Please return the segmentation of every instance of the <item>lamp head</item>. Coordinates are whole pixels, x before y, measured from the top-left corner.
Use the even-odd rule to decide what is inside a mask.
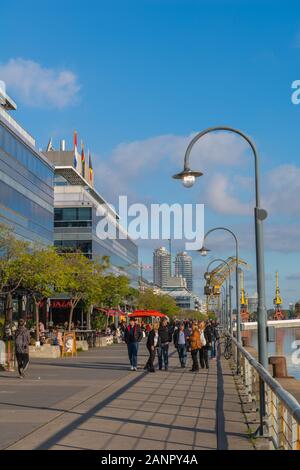
[[[190,188],[188,187],[192,187],[195,182],[196,178],[201,176],[204,174],[203,173],[195,171],[193,171],[189,169],[184,169],[183,171],[173,176],[174,179],[180,179],[185,187]]]
[[[207,256],[208,252],[212,251],[204,246],[203,246],[198,250],[197,250],[201,255],[202,256]]]

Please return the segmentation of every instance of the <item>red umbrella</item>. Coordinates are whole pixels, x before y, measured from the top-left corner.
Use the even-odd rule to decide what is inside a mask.
[[[127,316],[130,318],[131,317],[141,318],[146,317],[155,317],[166,318],[168,317],[164,314],[158,311],[154,310],[137,310]]]

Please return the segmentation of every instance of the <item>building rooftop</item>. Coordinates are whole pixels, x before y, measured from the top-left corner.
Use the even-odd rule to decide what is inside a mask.
[[[92,187],[89,183],[74,167],[70,166],[55,166],[55,173],[62,176],[72,185],[76,185],[85,187],[86,191],[90,193],[91,195],[99,204],[104,205],[108,208],[111,213],[113,213],[117,220],[119,216],[104,198]]]
[[[5,109],[8,110],[16,110],[17,108],[17,106],[15,102],[8,96],[3,88],[5,87],[1,87],[1,81],[0,83],[0,106]]]

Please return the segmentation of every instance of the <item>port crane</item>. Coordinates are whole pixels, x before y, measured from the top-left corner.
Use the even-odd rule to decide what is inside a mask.
[[[241,296],[240,302],[241,308],[240,315],[241,313],[241,321],[244,322],[248,322],[250,316],[248,310],[248,299],[245,293],[244,282],[244,274],[243,270],[240,270],[239,272],[240,276]]]
[[[207,308],[207,312],[209,315],[210,307],[212,311],[216,310],[220,311],[220,295],[222,286],[226,281],[229,277],[229,269],[231,274],[235,272],[236,266],[237,261],[235,257],[230,257],[225,261],[228,263],[222,263],[218,265],[212,270],[208,274],[207,271],[204,275],[204,279],[206,280],[206,284],[204,288],[204,295],[206,295]],[[247,262],[239,258],[238,263],[242,267],[249,269],[250,267]]]

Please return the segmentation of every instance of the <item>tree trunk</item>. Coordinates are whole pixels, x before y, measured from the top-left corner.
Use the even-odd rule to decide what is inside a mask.
[[[12,296],[11,292],[8,292],[6,296],[5,313],[6,320],[6,324],[10,324],[12,323],[13,311],[13,303]]]
[[[68,330],[71,331],[72,319],[73,319],[74,305],[72,301],[71,305],[69,317],[69,321]]]
[[[91,315],[93,311],[93,305],[91,305],[87,307],[87,329],[90,330],[91,328]]]
[[[39,341],[39,302],[34,298],[35,313],[36,327],[36,341]]]

